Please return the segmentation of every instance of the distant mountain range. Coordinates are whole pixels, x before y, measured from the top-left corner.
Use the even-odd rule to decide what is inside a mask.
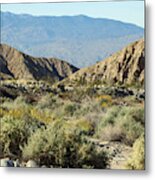
[[[24,80],[44,80],[50,82],[50,83],[54,83],[67,77],[79,69],[75,67],[64,61],[58,59],[52,58],[35,58],[31,56],[25,54],[9,46],[4,44],[0,44],[0,80],[6,80],[10,79],[19,80],[23,79]]]
[[[95,64],[95,65],[85,68],[83,68],[71,75],[67,78],[59,82],[58,85],[62,85],[64,86],[69,85],[73,86],[84,85],[100,85],[104,84],[111,85],[126,85],[143,86],[144,84],[144,77],[145,61],[144,40],[142,39],[140,40],[130,44],[126,47],[104,60]]]
[[[33,56],[42,57],[54,57],[66,60],[77,67],[84,67],[89,66],[109,56],[113,53],[119,50],[125,46],[129,43],[144,37],[144,29],[133,24],[125,23],[118,21],[108,19],[98,18],[93,18],[82,15],[76,16],[62,16],[58,17],[52,16],[34,16],[23,14],[18,15],[7,12],[1,12],[1,42],[12,46],[25,53]]]

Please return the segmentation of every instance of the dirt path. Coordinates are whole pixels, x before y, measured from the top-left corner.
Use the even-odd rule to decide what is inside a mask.
[[[99,151],[104,150],[102,151],[106,151],[109,155],[110,161],[109,169],[125,169],[125,165],[127,162],[127,161],[130,157],[132,152],[132,148],[130,146],[126,146],[126,145],[120,142],[113,142],[105,141],[101,141],[94,139],[89,140],[93,142],[94,142],[98,148]]]
[[[119,143],[111,143],[111,147],[113,148],[112,158],[110,164],[110,169],[125,169],[125,164],[126,166],[127,161],[130,157],[131,156],[132,148],[123,144]]]

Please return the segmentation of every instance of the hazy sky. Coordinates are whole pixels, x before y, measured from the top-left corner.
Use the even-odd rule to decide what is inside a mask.
[[[130,1],[102,2],[84,2],[64,3],[42,3],[22,4],[2,4],[1,7],[1,11],[7,11],[19,14],[23,13],[35,15],[48,15],[52,16],[73,15],[77,15],[81,14],[86,15],[93,17],[109,18],[112,19],[118,20],[135,24],[139,26],[144,27],[144,1],[140,1],[132,0],[134,1]]]

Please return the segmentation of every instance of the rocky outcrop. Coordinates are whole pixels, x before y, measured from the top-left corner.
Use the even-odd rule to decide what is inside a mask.
[[[77,68],[64,61],[54,58],[36,58],[25,54],[7,45],[1,44],[0,47],[0,79],[21,79],[42,80],[46,80],[51,82],[55,82],[59,80],[61,80],[67,77],[73,73],[78,70]]]
[[[62,80],[62,84],[66,84],[67,83],[72,84],[76,83],[83,84],[91,84],[89,83],[98,84],[131,84],[136,85],[138,84],[143,85],[144,83],[144,73],[145,65],[144,44],[144,40],[142,39],[140,40],[135,42],[129,45],[120,51],[116,53],[108,58],[90,67],[79,70],[68,78],[63,81]]]

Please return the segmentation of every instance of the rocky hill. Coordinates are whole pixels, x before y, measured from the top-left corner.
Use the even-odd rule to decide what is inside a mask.
[[[62,85],[70,84],[72,85],[77,84],[75,85],[94,84],[122,84],[139,85],[143,85],[144,83],[144,73],[145,63],[144,44],[144,40],[142,39],[140,40],[135,42],[129,45],[120,51],[114,54],[108,58],[100,62],[99,62],[92,66],[87,68],[84,68],[78,71],[72,75],[68,78],[59,83]]]
[[[67,77],[73,73],[74,72],[78,70],[77,68],[64,61],[54,58],[37,58],[30,56],[18,51],[15,49],[7,45],[1,43],[0,48],[0,79],[20,79],[43,80],[47,80],[51,82],[54,82],[58,80],[62,80],[62,79]]]

